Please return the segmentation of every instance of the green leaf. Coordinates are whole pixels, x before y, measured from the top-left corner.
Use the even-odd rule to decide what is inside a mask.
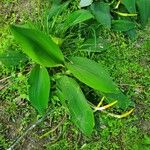
[[[18,51],[8,50],[10,51],[5,51],[2,53],[0,53],[0,64],[2,64],[6,66],[7,67],[13,67],[18,65],[23,62],[27,61],[27,57],[23,54]]]
[[[76,25],[92,18],[93,18],[93,16],[88,10],[80,9],[82,10],[78,10],[70,14],[67,18],[63,25],[63,27],[65,31],[70,27]]]
[[[102,2],[96,2],[91,5],[91,10],[95,17],[97,21],[103,25],[104,26],[108,28],[111,28],[111,19],[110,8],[109,4]]]
[[[116,94],[114,93],[103,93],[104,95],[107,99],[108,103],[109,103],[113,102],[117,100],[118,102],[117,101],[117,106],[119,106],[119,108],[124,109],[124,110],[128,108],[129,105],[131,105],[131,101],[129,100],[127,96],[125,96],[120,90],[120,92]]]
[[[142,24],[145,25],[147,24],[148,20],[150,17],[150,0],[136,0],[137,7],[140,15],[140,19]]]
[[[43,67],[38,65],[34,67],[30,75],[29,80],[29,86],[30,84],[29,93],[29,99],[34,108],[36,108],[41,115],[43,115],[45,113],[48,106],[48,102],[50,89],[50,80],[49,75],[45,67]]]
[[[83,44],[80,50],[81,51],[96,52],[101,52],[109,48],[110,45],[109,44],[106,40],[100,37],[99,37],[95,39],[93,38],[87,39]]]
[[[99,91],[107,93],[118,93],[119,91],[119,90],[115,84],[114,84],[112,80],[108,74],[100,64],[96,62],[86,58],[78,57],[73,57],[70,59],[70,63],[67,64],[67,67],[72,74],[82,82],[86,84],[92,88]]]
[[[121,0],[121,2],[126,8],[130,13],[136,13],[136,0]]]
[[[62,76],[57,82],[57,87],[59,91],[59,95],[58,95],[63,105],[65,102],[65,106],[67,106],[73,121],[78,128],[86,135],[90,135],[92,132],[94,125],[94,117],[93,112],[88,103],[87,102],[87,101],[79,86],[76,81],[71,78],[66,76]]]
[[[133,22],[126,20],[113,20],[112,25],[112,29],[115,31],[128,31],[136,28],[135,22],[134,24]]]
[[[11,30],[15,38],[22,47],[23,48],[23,52],[25,53],[32,59],[36,62],[46,67],[54,67],[63,64],[64,60],[63,54],[62,53],[57,44],[54,43],[52,39],[43,33],[35,29],[25,28],[27,27],[22,26],[18,26],[12,25],[11,28]]]

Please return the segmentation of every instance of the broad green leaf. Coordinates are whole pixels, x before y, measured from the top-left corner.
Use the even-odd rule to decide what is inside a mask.
[[[54,67],[63,64],[64,60],[63,54],[62,53],[57,44],[55,44],[51,38],[43,33],[35,29],[25,28],[27,27],[22,26],[18,26],[12,25],[11,28],[11,30],[15,38],[22,47],[23,48],[23,52],[25,53],[32,59],[36,62],[46,67]]]
[[[36,66],[35,66],[31,72],[29,79],[29,86],[30,84],[29,91],[29,99],[31,103],[33,106],[34,107],[38,110],[38,111],[42,116],[45,113],[48,106],[48,102],[50,89],[50,78],[48,73],[45,67],[43,67],[38,65]]]
[[[23,54],[18,51],[8,50],[10,51],[5,51],[2,53],[0,53],[0,64],[2,64],[6,66],[7,67],[13,67],[18,65],[23,62],[27,61],[27,56],[26,58],[25,54]]]
[[[142,24],[145,25],[147,24],[148,20],[150,17],[150,0],[136,0],[137,6],[139,12],[140,18]]]
[[[120,106],[118,107],[122,109],[127,109],[130,104],[131,106],[131,101],[129,100],[127,96],[125,96],[120,90],[120,92],[116,94],[114,93],[103,93],[104,95],[107,99],[108,103],[114,102],[116,99],[118,101],[116,106]]]
[[[79,57],[73,57],[70,59],[70,63],[67,64],[67,67],[72,74],[82,82],[86,84],[96,90],[107,93],[118,93],[119,91],[119,90],[115,84],[114,84],[112,80],[108,74],[100,64],[95,62],[95,61],[85,58]]]
[[[80,50],[81,51],[96,52],[101,52],[109,48],[110,45],[109,44],[107,41],[100,37],[95,39],[93,38],[87,39],[83,44]]]
[[[97,21],[103,25],[104,26],[108,28],[111,28],[111,18],[110,11],[110,7],[108,3],[100,2],[96,2],[91,5],[91,10],[95,17]]]
[[[80,5],[79,3],[80,7],[86,7],[92,4],[93,0],[80,0]]]
[[[125,6],[128,11],[128,12],[132,13],[136,13],[136,0],[121,0],[121,3]]]
[[[134,24],[133,22],[126,20],[113,20],[112,25],[112,29],[115,31],[128,31],[136,28],[135,22]]]
[[[78,10],[70,14],[67,18],[63,25],[63,27],[65,31],[70,27],[76,25],[92,18],[93,18],[93,16],[88,10],[80,9],[82,10]]]
[[[59,91],[58,97],[59,97],[63,105],[65,102],[65,106],[67,106],[73,121],[78,128],[86,135],[90,135],[92,132],[94,125],[94,117],[93,112],[88,103],[87,102],[87,101],[79,86],[76,81],[71,78],[66,76],[62,76],[57,82],[57,87]]]

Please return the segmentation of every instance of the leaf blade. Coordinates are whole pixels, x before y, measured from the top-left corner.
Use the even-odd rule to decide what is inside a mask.
[[[121,0],[121,2],[126,8],[130,13],[136,13],[136,0]]]
[[[2,53],[0,53],[0,64],[2,64],[9,68],[9,67],[13,67],[19,65],[19,64],[24,62],[27,61],[27,57],[23,54],[18,51],[15,51],[9,50],[7,51],[6,51]]]
[[[106,71],[104,69],[99,63],[96,63],[96,62],[86,58],[78,57],[74,57],[70,58],[71,63],[69,63],[68,62],[67,67],[72,74],[82,82],[96,90],[103,92],[110,93],[118,93],[119,91],[117,87],[113,82]]]
[[[147,24],[148,20],[150,17],[150,1],[148,0],[136,0],[137,7],[140,15],[140,19],[142,24],[145,25]]]
[[[101,38],[103,37],[99,37],[97,38],[90,38],[86,40],[83,44],[80,49],[80,51],[95,52],[101,52],[107,50],[110,46],[110,45],[106,40],[106,39]]]
[[[136,27],[135,23],[127,20],[113,20],[112,23],[112,30],[117,31],[119,31],[123,32],[131,30],[136,28]]]
[[[69,110],[71,116],[73,120],[73,121],[78,128],[86,135],[90,135],[92,132],[94,125],[94,119],[93,112],[87,102],[79,86],[76,81],[71,78],[66,76],[62,76],[57,82],[57,87],[61,93],[60,99],[61,99],[63,105],[65,101],[65,106],[67,106]],[[63,96],[63,100],[62,98]]]
[[[29,99],[33,107],[42,115],[45,113],[48,106],[48,101],[50,90],[50,80],[49,75],[45,67],[42,67],[38,65],[36,66],[35,66],[31,72],[29,79],[29,81],[28,81],[30,86],[29,89]]]
[[[25,53],[32,59],[39,64],[44,66],[47,67],[54,67],[63,64],[64,60],[63,54],[62,53],[58,46],[54,43],[52,39],[40,31],[33,29],[27,28],[23,26],[18,26],[12,25],[10,28],[15,38],[22,47],[23,52]]]
[[[64,23],[64,25],[63,25],[65,32],[69,27],[74,26],[80,23],[90,19],[94,17],[93,16],[88,10],[80,9],[82,10],[78,10],[70,14]]]
[[[108,3],[100,2],[96,2],[91,5],[91,10],[95,17],[97,21],[103,25],[104,26],[108,28],[111,28],[111,20],[110,7]]]
[[[120,91],[120,92],[116,94],[114,93],[103,93],[104,95],[107,99],[106,100],[110,103],[115,101],[115,100],[119,101],[117,102],[117,106],[120,106],[118,107],[124,110],[128,108],[128,106],[132,104],[133,103],[129,100],[131,99],[127,99],[129,98],[125,95]]]

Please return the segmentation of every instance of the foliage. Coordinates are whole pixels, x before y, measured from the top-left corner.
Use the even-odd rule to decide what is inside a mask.
[[[48,103],[50,88],[50,82],[49,75],[47,71],[44,67],[36,66],[35,66],[32,71],[29,78],[29,85],[31,85],[29,89],[29,98],[31,102],[32,105],[37,109],[39,113],[43,115],[48,107]]]
[[[94,15],[97,21],[103,25],[104,26],[108,28],[111,28],[111,20],[110,7],[107,3],[101,2],[100,3],[98,2],[94,3],[91,5],[91,11]]]
[[[25,53],[36,62],[47,67],[53,67],[63,63],[64,59],[62,54],[58,46],[47,36],[41,32],[36,31],[38,30],[31,29],[24,27],[15,26],[11,26],[11,30],[16,38],[16,39],[21,45]]]
[[[129,31],[133,33],[134,32],[134,34],[130,34],[130,37],[134,39],[135,35],[134,29],[135,31],[136,26],[136,22],[140,22],[142,25],[143,26],[147,24],[148,20],[150,17],[150,1],[148,0],[118,0],[120,1],[114,0],[110,1],[110,0],[95,1],[89,0],[81,0],[80,3],[80,8],[89,6],[88,7],[89,11],[91,11],[95,17],[96,21],[107,28],[111,28],[114,29],[115,27],[115,31],[120,31],[125,32]],[[121,28],[121,26],[127,27],[128,25],[128,28],[124,29]],[[115,26],[114,24],[115,21]]]
[[[20,63],[22,62],[26,62],[27,61],[27,57],[23,54],[21,52],[13,50],[9,50],[7,51],[4,53],[2,53],[1,51],[0,56],[1,63],[8,67],[16,66]]]
[[[94,130],[92,137],[87,137],[81,134],[72,124],[69,119],[64,120],[66,111],[63,106],[60,105],[60,101],[54,97],[55,82],[53,78],[52,74],[58,72],[61,68],[48,69],[52,82],[49,106],[52,111],[46,118],[46,120],[44,121],[33,130],[28,135],[15,149],[29,149],[32,147],[32,149],[58,149],[118,149],[122,148],[126,150],[131,149],[149,149],[149,143],[147,142],[149,137],[149,82],[149,52],[150,44],[148,27],[142,31],[138,31],[138,39],[134,42],[127,39],[121,34],[112,32],[101,27],[100,33],[96,32],[96,39],[88,21],[75,26],[68,30],[65,34],[62,46],[62,39],[56,37],[54,41],[60,41],[59,45],[62,50],[66,60],[69,61],[66,57],[70,55],[73,56],[75,55],[87,57],[101,63],[103,67],[105,66],[117,84],[135,103],[135,109],[134,114],[125,119],[120,119],[120,120],[108,117],[104,112],[98,113],[94,113],[95,119],[95,126],[96,130]],[[24,129],[31,125],[37,118],[35,111],[31,106],[26,99],[28,99],[27,90],[26,92],[28,86],[26,82],[31,67],[35,64],[27,59],[23,65],[18,62],[18,65],[14,68],[8,68],[1,66],[0,70],[0,76],[2,80],[8,77],[8,79],[0,83],[0,88],[4,86],[4,87],[1,91],[0,115],[1,113],[0,124],[0,149],[5,149],[12,144],[16,137],[21,135]],[[36,7],[37,1],[33,0],[35,11],[31,14],[27,12],[30,7],[21,7],[21,14],[27,8],[26,16],[18,14],[23,1],[16,1],[11,8],[7,0],[7,15],[12,9],[14,13],[10,13],[12,15],[4,18],[2,23],[8,24],[21,21],[22,22],[27,22],[38,9]],[[7,26],[0,28],[0,34],[1,42],[0,47],[5,53],[6,56],[8,52],[4,51],[7,46],[13,46],[13,50],[9,50],[18,53],[19,48],[14,41],[8,30],[6,31]],[[97,94],[87,86],[77,80],[87,100],[96,103],[101,95],[97,96]],[[54,40],[55,29],[46,31],[47,27],[43,26],[39,29],[49,34]],[[59,22],[66,17],[67,13],[70,13],[70,9],[65,9],[64,14],[62,11],[61,16],[56,16],[58,22]],[[77,9],[77,5],[78,0],[70,2],[69,6],[72,10]],[[122,112],[118,109],[113,109],[108,112]],[[36,15],[34,23],[42,19]],[[103,52],[103,43],[106,43],[109,42]],[[79,46],[83,41],[85,35],[85,42],[83,47]],[[38,137],[48,132],[47,136],[43,138]],[[43,6],[43,1],[41,1],[40,7]],[[88,32],[90,31],[92,35],[87,35]],[[2,8],[2,16],[5,16]],[[83,33],[83,27],[87,28]],[[70,35],[70,41],[68,41],[68,35]],[[94,26],[100,30],[99,26]],[[58,32],[60,28],[55,28]],[[44,16],[40,12],[40,16]],[[88,27],[84,25],[88,23]],[[76,50],[78,47],[82,49]],[[28,0],[24,2],[27,4]],[[66,118],[69,118],[68,114]],[[81,31],[82,35],[80,36]]]
[[[67,66],[70,72],[72,72],[74,76],[84,83],[93,88],[96,90],[98,90],[107,93],[118,93],[119,91],[118,89],[112,81],[108,74],[107,73],[100,64],[97,63],[93,61],[86,58],[78,57],[73,57],[69,59],[71,62],[67,64]]]
[[[67,106],[73,121],[78,128],[80,128],[83,133],[87,135],[91,134],[95,123],[94,118],[93,112],[83,94],[81,90],[75,80],[72,76],[73,75],[81,81],[86,84],[90,87],[104,94],[117,94],[122,93],[113,82],[103,67],[99,64],[93,61],[80,57],[74,57],[64,60],[65,56],[64,57],[58,45],[60,43],[56,41],[58,38],[54,36],[48,35],[40,31],[31,25],[11,25],[11,30],[14,36],[17,41],[21,46],[24,53],[28,55],[32,60],[39,64],[35,67],[34,67],[29,78],[29,86],[30,84],[29,93],[29,99],[32,105],[37,109],[39,113],[43,115],[46,111],[48,106],[49,93],[50,89],[50,84],[48,72],[45,67],[55,67],[62,66],[61,72],[52,76],[57,79],[55,79],[56,85],[56,89],[58,89],[59,96],[58,97],[65,106]],[[85,10],[78,10],[69,14],[62,25],[62,32],[65,33],[68,29],[77,25],[93,18],[93,15],[89,11]],[[115,97],[116,103],[118,99],[120,108],[123,108],[125,102],[127,107],[129,105],[129,101],[120,101],[119,97]],[[63,76],[70,70],[69,76],[72,77]],[[105,97],[109,103],[109,96]],[[67,6],[63,4],[61,8]],[[57,9],[53,9],[52,11],[58,11]],[[68,71],[64,71],[68,68]],[[94,109],[99,110],[95,107]]]
[[[87,135],[91,135],[94,125],[94,117],[93,112],[89,105],[88,104],[86,99],[79,86],[76,81],[71,78],[66,76],[62,76],[57,82],[58,94],[59,99],[63,102],[61,103],[68,107],[71,117],[73,120],[75,124],[81,131]]]
[[[27,54],[30,58],[38,64],[38,66],[34,67],[31,73],[29,80],[29,99],[34,107],[38,110],[39,113],[43,115],[47,111],[49,95],[50,88],[49,73],[45,67],[50,67],[50,69],[55,70],[59,65],[59,73],[54,73],[52,76],[53,80],[52,85],[57,90],[57,94],[56,94],[64,106],[68,108],[71,117],[76,126],[86,135],[90,135],[92,133],[95,122],[93,112],[90,106],[93,107],[93,104],[87,101],[75,78],[75,77],[82,82],[97,92],[101,94],[101,96],[105,96],[105,98],[109,103],[115,100],[120,108],[125,109],[130,105],[128,98],[123,94],[113,82],[103,67],[98,63],[83,57],[71,57],[65,56],[62,52],[61,47],[63,50],[63,43],[66,35],[70,36],[67,32],[74,28],[80,24],[85,24],[92,20],[95,17],[98,22],[103,25],[113,29],[117,31],[129,31],[135,28],[135,23],[131,21],[122,19],[116,20],[111,20],[111,9],[109,4],[105,2],[94,2],[90,7],[90,11],[82,9],[75,11],[70,14],[61,22],[60,31],[52,34],[48,32],[59,26],[55,26],[55,21],[57,20],[58,14],[62,11],[67,7],[69,3],[68,2],[63,4],[58,4],[52,7],[52,13],[49,14],[48,18],[52,20],[52,22],[48,23],[45,31],[49,33],[42,32],[35,27],[26,25],[11,25],[11,30],[14,36],[17,41],[22,47],[22,51]],[[126,15],[131,16],[131,13],[130,15],[121,13],[116,11],[112,11],[114,13],[122,16]],[[105,108],[96,108],[100,105],[94,107],[94,111],[103,109]],[[132,8],[127,11],[133,11],[133,8]],[[123,4],[126,6],[129,4],[125,3]],[[57,34],[59,37],[54,36]],[[100,12],[102,16],[99,16]],[[54,86],[56,81],[56,87]]]
[[[49,80],[48,73],[45,67],[49,66],[54,67],[53,64],[56,66],[62,65],[64,68],[66,65],[69,70],[74,75],[84,83],[100,92],[103,92],[108,94],[112,93],[117,94],[115,93],[120,93],[119,89],[115,86],[113,82],[100,64],[82,57],[78,57],[68,58],[70,63],[62,63],[62,58],[64,57],[59,50],[57,45],[53,41],[50,37],[46,36],[39,31],[34,29],[27,29],[23,27],[17,26],[12,26],[11,28],[12,32],[19,43],[23,44],[23,47],[27,55],[41,65],[34,68],[33,69],[30,76],[29,81],[30,88],[29,89],[29,99],[34,107],[37,109],[40,114],[44,114],[48,106],[48,100],[50,87],[49,84],[50,84]],[[77,126],[87,135],[91,134],[94,126],[94,122],[93,113],[88,103],[85,99],[81,91],[78,85],[73,78],[69,78],[66,76],[63,77],[60,73],[60,78],[56,79],[56,83],[59,82],[57,87],[61,96],[59,97],[64,105],[65,102],[65,106],[67,106],[74,121]],[[45,55],[49,53],[52,55]],[[79,109],[74,109],[77,107]],[[48,45],[48,41],[50,41],[49,43]],[[75,18],[76,21],[76,17]]]

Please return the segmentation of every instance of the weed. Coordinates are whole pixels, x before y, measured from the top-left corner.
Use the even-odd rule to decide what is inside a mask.
[[[110,73],[112,78],[116,81],[119,86],[135,103],[135,110],[133,115],[125,119],[118,120],[107,116],[101,112],[95,114],[96,122],[95,120],[96,130],[94,129],[92,136],[88,138],[83,135],[69,120],[68,114],[63,121],[64,116],[67,112],[56,97],[52,97],[52,102],[48,102],[52,111],[47,117],[46,120],[41,123],[33,130],[28,135],[16,148],[17,149],[68,149],[96,149],[94,150],[103,149],[124,149],[128,150],[133,149],[142,149],[140,148],[149,149],[149,137],[150,133],[149,126],[149,89],[149,51],[150,47],[149,26],[143,31],[138,31],[138,36],[137,41],[134,42],[126,39],[121,33],[117,34],[106,29],[102,29],[98,34],[111,43],[108,49],[99,53],[95,52],[85,52],[77,51],[85,39],[82,35],[81,32],[88,36],[90,32],[84,31],[84,25],[81,25],[80,28],[76,27],[69,31],[75,38],[73,45],[71,42],[71,38],[63,42],[63,52],[69,56],[69,54],[86,56],[102,64]],[[25,68],[24,64],[12,68],[0,67],[1,71],[0,77],[6,81],[1,85],[5,87],[1,90],[0,115],[2,116],[0,122],[2,123],[0,131],[0,144],[3,150],[9,147],[17,136],[23,133],[25,129],[37,119],[37,112],[32,108],[27,100],[28,98],[27,91],[28,87],[27,79],[29,70],[35,64],[30,61]],[[8,28],[6,24],[5,30],[1,30],[1,43],[5,43],[1,45],[2,52],[10,45],[20,51],[20,48],[13,42],[13,38],[9,36]],[[89,88],[79,82],[88,100],[97,100],[97,95]],[[11,19],[4,22],[7,24],[14,23],[16,19]],[[117,113],[121,111],[118,109],[111,109],[110,113]],[[74,36],[74,31],[78,30],[78,35]],[[72,50],[66,45],[70,42],[69,46]],[[10,17],[16,18],[15,15]],[[75,9],[77,7],[72,5]],[[58,33],[53,35],[59,35]],[[45,135],[43,138],[39,138]],[[11,78],[4,79],[8,77]]]

